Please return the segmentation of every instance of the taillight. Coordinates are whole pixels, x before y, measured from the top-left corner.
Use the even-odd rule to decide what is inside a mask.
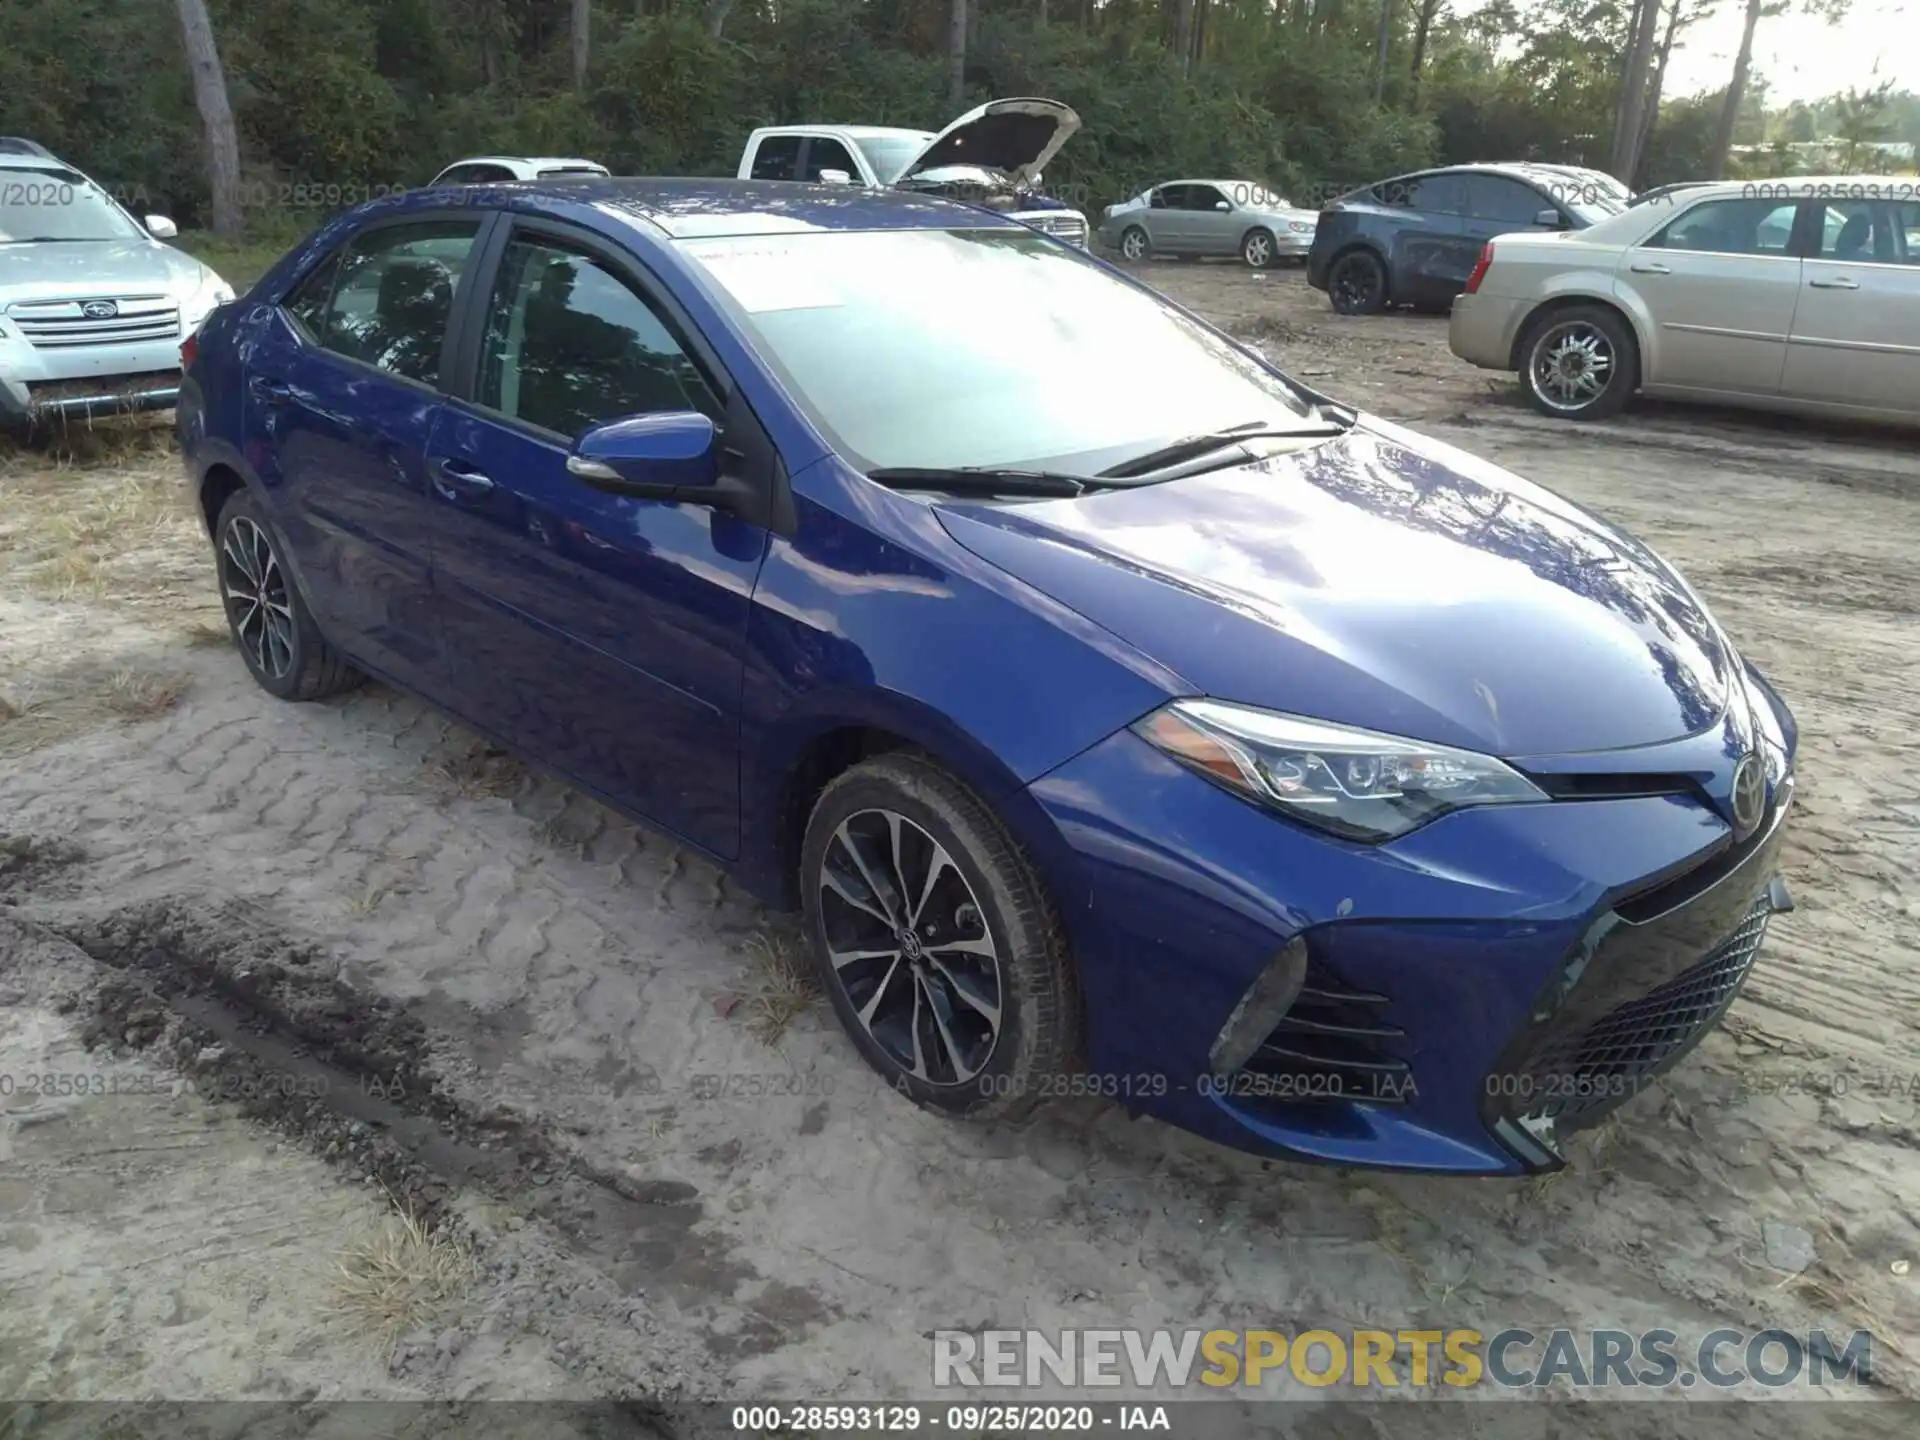
[[[181,370],[185,372],[191,369],[197,359],[198,341],[197,330],[188,335],[181,345],[180,350]]]
[[[1476,263],[1466,282],[1465,293],[1475,294],[1492,261],[1495,247],[1491,241],[1484,245]]]

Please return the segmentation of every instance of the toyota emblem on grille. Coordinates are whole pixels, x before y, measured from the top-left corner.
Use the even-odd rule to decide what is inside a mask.
[[[1734,772],[1731,795],[1732,818],[1737,832],[1742,835],[1751,831],[1759,822],[1764,812],[1766,800],[1765,771],[1758,753],[1749,753],[1739,762]]]
[[[119,313],[118,304],[111,300],[95,300],[87,302],[81,307],[83,316],[88,319],[101,320],[115,318]]]

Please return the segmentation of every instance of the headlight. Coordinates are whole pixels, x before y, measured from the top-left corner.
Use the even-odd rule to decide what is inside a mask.
[[[207,271],[197,286],[181,301],[181,314],[183,333],[192,334],[217,305],[231,302],[235,297],[235,292],[223,279],[213,272]]]
[[[1134,725],[1135,732],[1173,759],[1251,801],[1343,838],[1375,843],[1397,837],[1449,811],[1472,805],[1545,800],[1549,798],[1521,774],[1491,756],[1311,719],[1207,700],[1191,699],[1173,702]]]
[[[1295,233],[1307,233],[1312,227],[1303,222],[1293,221],[1289,221],[1288,226],[1289,230]]]

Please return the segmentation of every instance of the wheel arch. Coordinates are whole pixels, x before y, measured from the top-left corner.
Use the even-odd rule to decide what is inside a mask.
[[[1508,370],[1517,373],[1522,367],[1522,351],[1529,335],[1540,322],[1554,314],[1573,309],[1591,308],[1609,311],[1621,321],[1634,345],[1636,366],[1643,380],[1645,359],[1648,352],[1645,335],[1635,317],[1612,297],[1585,292],[1565,292],[1547,297],[1525,314],[1515,328],[1507,365]]]
[[[1330,293],[1333,273],[1341,263],[1356,253],[1367,253],[1382,269],[1386,303],[1392,304],[1395,291],[1394,267],[1390,258],[1377,241],[1363,236],[1356,236],[1340,245],[1328,259],[1326,274]]]

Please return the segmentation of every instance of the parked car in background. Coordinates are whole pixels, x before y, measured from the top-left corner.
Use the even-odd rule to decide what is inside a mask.
[[[239,657],[269,694],[314,701],[373,673],[447,710],[726,867],[753,893],[801,915],[816,976],[856,1051],[900,1094],[941,1115],[994,1120],[1086,1090],[1254,1152],[1463,1175],[1557,1169],[1569,1133],[1601,1118],[1682,1057],[1735,998],[1786,895],[1777,873],[1794,788],[1794,718],[1677,574],[1647,546],[1521,477],[1302,387],[1249,348],[1081,253],[1003,216],[899,191],[744,181],[624,179],[412,192],[345,213],[284,258],[193,345],[178,431]]]
[[[1277,192],[1258,182],[1243,180],[1181,180],[1162,183],[1105,210],[1097,234],[1102,244],[1132,262],[1154,255],[1201,256],[1239,255],[1251,268],[1264,269],[1282,258],[1304,261],[1313,240],[1318,213],[1295,207]]]
[[[0,426],[18,429],[42,417],[122,413],[173,405],[180,381],[179,345],[215,307],[233,298],[233,291],[216,271],[164,241],[178,234],[172,220],[154,214],[139,222],[93,180],[32,142],[12,139],[0,146]]]
[[[428,183],[432,186],[502,183],[574,176],[607,176],[610,172],[604,165],[587,159],[571,157],[484,156],[462,160],[447,167]]]
[[[1564,177],[1567,183],[1561,190],[1570,191],[1577,197],[1596,196],[1622,206],[1629,204],[1632,193],[1630,187],[1613,175],[1595,168],[1547,163],[1529,162],[1532,168]],[[1553,182],[1549,181],[1549,191],[1553,194]]]
[[[1684,181],[1666,184],[1640,192],[1632,196],[1629,202],[1630,207],[1654,203],[1668,202],[1674,197],[1686,191],[1714,183],[1710,181]]]
[[[866,188],[891,187],[986,206],[1085,249],[1090,228],[1083,212],[1041,191],[1044,167],[1081,125],[1077,112],[1055,100],[1016,97],[989,102],[969,111],[941,132],[859,125],[808,125],[764,127],[751,132],[737,169],[737,178],[851,184]]]
[[[1464,293],[1454,302],[1449,341],[1454,353],[1478,366],[1518,372],[1529,401],[1548,415],[1588,420],[1616,413],[1636,393],[1868,419],[1920,421],[1920,201],[1912,178],[1848,177],[1703,184],[1675,192],[1665,203],[1637,206],[1574,235],[1506,235],[1485,246]]]
[[[1626,205],[1592,186],[1572,183],[1566,172],[1533,164],[1456,166],[1397,177],[1344,195],[1321,212],[1308,262],[1308,283],[1328,293],[1335,310],[1348,314],[1370,314],[1395,304],[1441,313],[1463,289],[1484,243],[1493,236],[1518,230],[1575,231],[1621,211]]]

